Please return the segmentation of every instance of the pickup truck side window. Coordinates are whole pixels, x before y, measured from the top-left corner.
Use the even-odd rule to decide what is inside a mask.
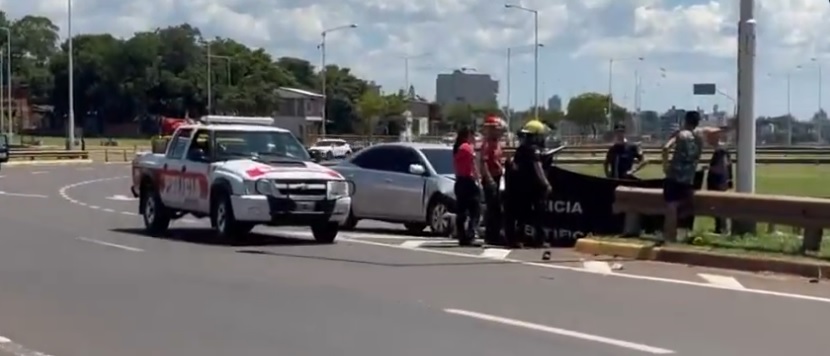
[[[169,159],[181,159],[187,148],[188,147],[192,130],[188,129],[184,129],[179,131],[176,135],[171,141],[166,156]]]
[[[187,158],[190,160],[203,160],[211,156],[210,132],[207,130],[202,129],[202,130],[197,131],[192,140],[192,144],[189,146]]]

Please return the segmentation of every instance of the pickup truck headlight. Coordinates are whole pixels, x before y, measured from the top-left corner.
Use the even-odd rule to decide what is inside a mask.
[[[350,195],[352,190],[350,186],[350,182],[344,181],[328,181],[327,184],[327,199],[332,200],[351,196]]]
[[[273,195],[274,190],[275,188],[273,182],[267,179],[260,179],[255,181],[254,186],[254,192],[261,195]]]

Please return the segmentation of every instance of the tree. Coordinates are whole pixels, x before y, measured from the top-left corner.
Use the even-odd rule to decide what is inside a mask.
[[[254,49],[228,38],[205,38],[199,29],[187,23],[163,28],[149,29],[124,39],[105,34],[96,35],[80,34],[74,37],[74,74],[75,112],[78,124],[102,130],[108,125],[161,115],[181,117],[185,115],[198,116],[209,113],[266,116],[272,115],[280,102],[274,91],[283,86],[321,92],[322,75],[326,77],[327,117],[334,131],[350,131],[357,117],[355,104],[367,89],[367,81],[357,77],[347,68],[331,65],[321,70],[303,59],[290,57],[274,58],[262,49]],[[47,17],[29,16],[10,21],[0,10],[0,26],[11,27],[15,85],[28,85],[33,103],[54,105],[53,119],[54,129],[61,129],[68,112],[68,47],[66,42],[58,44],[59,30]],[[5,36],[0,36],[0,45],[5,45]]]
[[[445,119],[455,127],[468,126],[472,125],[472,109],[469,105],[461,103],[456,103],[448,106],[445,110]]]
[[[569,100],[565,119],[578,125],[584,129],[590,128],[596,132],[596,125],[604,125],[608,123],[608,116],[609,96],[602,94],[589,92],[581,94]],[[628,115],[627,110],[611,102],[611,117],[612,121],[619,122],[624,121]]]
[[[375,91],[370,90],[364,92],[357,103],[358,111],[363,120],[362,124],[364,133],[370,136],[373,135],[378,119],[393,116],[400,116],[406,109],[406,100],[401,94],[382,95]]]

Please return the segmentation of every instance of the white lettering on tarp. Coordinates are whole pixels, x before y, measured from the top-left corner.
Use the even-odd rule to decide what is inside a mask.
[[[565,214],[583,214],[583,210],[580,202],[576,201],[567,201],[557,200],[555,201],[547,201],[546,208],[547,211],[556,213]]]
[[[546,241],[562,239],[577,239],[582,238],[587,236],[587,233],[582,231],[566,229],[562,228],[556,228],[542,227],[542,233]],[[519,228],[519,223],[517,223],[516,227],[518,231],[523,231],[525,236],[534,236],[535,229],[532,225],[524,224],[523,228]]]

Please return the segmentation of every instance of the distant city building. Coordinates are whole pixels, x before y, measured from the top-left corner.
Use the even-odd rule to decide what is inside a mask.
[[[489,74],[477,73],[467,73],[457,70],[450,74],[439,74],[436,79],[436,102],[443,107],[453,104],[468,104],[474,106],[496,106],[499,85],[498,81],[492,79]]]
[[[561,98],[557,95],[553,95],[552,97],[548,99],[548,110],[555,111],[562,111],[562,102]]]

